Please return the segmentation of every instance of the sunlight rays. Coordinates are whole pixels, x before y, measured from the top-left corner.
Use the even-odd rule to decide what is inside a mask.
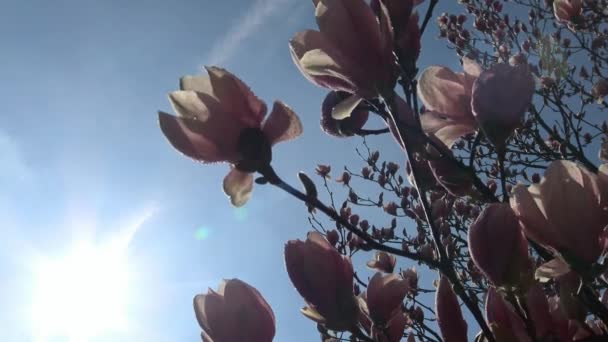
[[[65,254],[57,256],[38,255],[33,265],[34,283],[31,318],[32,322],[32,330],[37,341],[44,341],[52,337],[60,337],[67,338],[71,341],[86,341],[105,334],[124,331],[129,327],[128,311],[131,306],[130,296],[137,290],[131,275],[137,266],[130,262],[128,248],[135,234],[157,211],[156,207],[150,206],[125,221],[120,220],[116,228],[108,227],[112,231],[103,242],[87,238],[72,242]]]

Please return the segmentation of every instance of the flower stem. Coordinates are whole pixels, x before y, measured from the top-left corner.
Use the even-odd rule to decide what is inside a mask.
[[[347,220],[343,218],[334,210],[326,205],[315,197],[311,197],[296,189],[289,184],[283,181],[275,172],[271,166],[259,171],[270,183],[288,193],[298,199],[322,212],[354,234],[366,242],[368,248],[387,252],[396,255],[408,258],[415,261],[424,263],[431,268],[439,269],[439,263],[433,260],[429,260],[424,258],[417,253],[413,253],[385,245],[375,240],[367,233],[353,225]]]
[[[400,122],[397,120],[394,99],[395,94],[393,93],[391,98],[385,100],[385,110],[387,114],[388,123],[397,128],[397,134],[401,144],[411,165],[412,171],[412,176],[414,180],[414,185],[418,192],[420,201],[436,247],[439,256],[440,272],[447,277],[452,285],[454,290],[473,315],[484,333],[489,342],[495,342],[494,337],[485,320],[478,306],[468,295],[453,267],[453,265],[442,243],[439,231],[434,222],[431,211],[431,206],[426,196],[426,190],[421,183],[418,182],[418,177],[419,171],[412,152],[408,147],[407,137]]]

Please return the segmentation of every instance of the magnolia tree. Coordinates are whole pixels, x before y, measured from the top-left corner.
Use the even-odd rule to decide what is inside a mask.
[[[332,179],[330,165],[318,165],[316,181],[302,172],[298,175],[301,185],[293,186],[284,181],[272,167],[272,150],[276,144],[302,135],[302,125],[293,110],[279,100],[269,109],[238,77],[219,67],[206,67],[207,75],[181,77],[180,89],[168,95],[176,115],[159,113],[160,128],[169,141],[181,154],[204,163],[226,162],[230,166],[222,185],[233,206],[245,206],[254,186],[274,186],[306,204],[312,228],[305,239],[288,241],[284,250],[286,270],[296,290],[307,304],[300,312],[315,323],[323,341],[539,341],[608,340],[608,271],[605,256],[608,246],[608,163],[608,126],[600,115],[608,109],[608,8],[607,0],[460,0],[461,13],[434,13],[439,0],[314,0],[311,9],[319,28],[296,33],[289,45],[295,65],[310,82],[329,91],[321,106],[321,129],[337,138],[384,134],[404,152],[401,160],[383,161],[378,150],[361,154],[366,164],[359,173],[348,168]],[[194,298],[194,310],[205,341],[271,341],[275,334],[275,319],[271,307],[253,286],[235,278]],[[458,71],[435,65],[421,71],[416,67],[423,35],[436,20],[440,34],[462,64]],[[361,207],[376,208],[393,219],[387,227],[373,223],[354,213]],[[341,206],[319,193],[316,184],[345,187],[345,198]],[[424,288],[415,267],[395,270],[398,261],[437,272]],[[380,117],[387,124],[385,129],[365,128],[370,115]],[[366,265],[352,265],[353,255],[366,252],[370,260]],[[357,266],[372,268],[377,273],[366,279],[357,275]],[[363,194],[359,188],[364,183],[374,184],[377,193]],[[434,293],[434,307],[419,299],[424,293]],[[480,328],[476,336],[469,336],[468,324]]]

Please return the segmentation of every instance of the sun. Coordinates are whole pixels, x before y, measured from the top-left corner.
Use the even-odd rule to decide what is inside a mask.
[[[82,242],[74,245],[68,253],[58,258],[43,257],[36,265],[32,315],[35,333],[41,341],[51,337],[59,336],[67,338],[71,341],[85,341],[101,334],[123,330],[127,325],[127,313],[129,294],[129,265],[126,255],[126,248],[121,244],[113,243],[102,245],[97,245],[87,242]]]

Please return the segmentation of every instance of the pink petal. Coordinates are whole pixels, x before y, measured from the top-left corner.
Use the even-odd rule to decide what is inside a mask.
[[[500,63],[492,66],[489,70],[482,72],[473,85],[471,105],[474,114],[485,134],[495,145],[501,146],[512,132],[516,128],[521,124],[523,118],[531,103],[535,88],[535,81],[527,65],[512,66],[508,64]]]
[[[253,175],[250,173],[240,171],[232,166],[230,171],[223,181],[223,189],[225,194],[229,196],[232,204],[236,207],[242,206],[250,199],[253,187]]]
[[[370,280],[367,291],[367,304],[370,316],[375,324],[386,324],[392,317],[397,310],[401,307],[403,300],[410,289],[407,281],[395,274],[390,274],[384,275],[378,271]]]
[[[373,58],[382,50],[381,41],[380,28],[376,19],[370,7],[362,0],[321,0],[317,6],[315,14],[320,31],[324,36],[346,56],[357,61],[358,67],[372,67],[378,64],[378,60]]]
[[[270,306],[256,289],[244,282],[238,279],[232,279],[227,282],[225,292],[225,302],[227,321],[225,324],[229,325],[233,335],[241,336],[237,340],[243,341],[247,339],[263,342],[270,342],[275,334],[275,319],[274,314]],[[234,327],[240,327],[235,330]]]
[[[472,260],[486,277],[496,286],[516,285],[529,268],[527,244],[522,234],[517,217],[509,205],[505,203],[493,203],[486,207],[470,227],[468,233],[469,249]]]
[[[424,71],[420,77],[418,84],[418,94],[427,110],[439,112],[452,119],[468,119],[473,117],[470,108],[470,99],[469,92],[465,86],[463,76],[455,73],[448,68],[440,66],[431,66]]]
[[[263,124],[262,129],[268,139],[273,145],[279,142],[291,140],[296,138],[302,134],[303,130],[301,122],[299,118],[292,109],[282,102],[280,101],[275,101],[271,112],[267,119]]]
[[[502,298],[492,286],[488,291],[486,301],[486,319],[490,324],[494,325],[494,329],[495,335],[498,335],[498,340],[510,341],[515,340],[523,342],[529,342],[530,338],[525,329],[524,323],[518,315],[514,311],[513,307]]]
[[[465,89],[467,92],[467,96],[471,96],[473,86],[474,82],[479,76],[483,70],[480,65],[473,60],[466,57],[462,59],[464,73]]]
[[[598,239],[607,223],[605,214],[600,206],[600,197],[597,185],[597,176],[574,163],[569,161],[556,161],[551,164],[545,173],[545,179],[539,184],[542,197],[542,209],[551,224],[555,227],[559,234],[562,247],[566,247],[578,257],[587,262],[594,262],[599,256],[601,249]]]
[[[339,91],[345,91],[351,93],[355,93],[357,89],[355,82],[352,77],[346,75],[352,75],[352,71],[358,72],[351,62],[318,31],[307,30],[309,31],[298,32],[290,42],[290,50],[294,62],[303,75],[313,83],[321,87]]]
[[[222,160],[233,161],[237,161],[239,155],[237,149],[237,144],[240,133],[246,126],[229,113],[225,113],[215,98],[210,95],[193,91],[176,91],[169,94],[169,98],[171,103],[179,117],[191,119],[192,120],[186,121],[191,130],[205,139],[214,145]],[[196,120],[197,124],[191,125],[189,123]]]
[[[209,75],[214,94],[222,106],[225,112],[230,114],[237,120],[247,127],[260,127],[267,110],[265,103],[255,96],[248,86],[233,74],[223,69],[215,67],[206,67],[207,71]]]
[[[423,130],[428,134],[433,134],[448,147],[451,148],[456,141],[461,137],[474,132],[477,130],[477,126],[476,121],[462,118],[452,119],[441,113],[431,111],[424,113],[421,117],[421,122]]]
[[[540,200],[540,194],[536,185],[531,185],[528,189],[520,183],[513,188],[510,203],[514,211],[522,223],[525,235],[537,242],[546,246],[553,246],[557,244],[558,238],[554,228],[549,224],[539,206]]]
[[[467,341],[467,324],[463,317],[457,298],[448,279],[442,275],[437,288],[435,301],[436,307],[436,314],[437,322],[444,340],[448,341],[461,342]]]
[[[536,329],[537,336],[542,338],[552,333],[554,329],[554,323],[550,314],[548,301],[543,289],[538,282],[533,284],[526,295],[526,301],[530,315]]]
[[[213,90],[210,79],[207,75],[197,75],[195,76],[189,75],[181,78],[180,81],[180,90],[189,91],[195,91],[201,93],[209,94],[213,94]]]
[[[357,95],[352,95],[338,103],[332,110],[332,118],[338,120],[342,120],[351,116],[351,114],[355,109],[360,104],[363,99]]]
[[[178,116],[186,118],[196,119],[202,122],[206,121],[209,117],[211,111],[207,104],[202,100],[196,92],[192,91],[174,91],[169,94],[169,100],[174,110]]]
[[[193,301],[194,303],[195,314],[200,326],[207,334],[217,338],[225,333],[222,324],[225,315],[224,304],[224,300],[222,296],[210,290],[208,294],[195,296]]]
[[[219,146],[203,134],[206,130],[203,123],[197,120],[181,117],[176,117],[163,112],[159,112],[159,122],[161,130],[172,146],[180,152],[189,157],[198,161],[211,163],[226,161],[234,159],[236,155],[222,152]]]
[[[559,258],[555,258],[537,267],[535,274],[535,278],[539,281],[543,283],[559,277],[564,275],[570,272],[570,268],[566,262]]]

